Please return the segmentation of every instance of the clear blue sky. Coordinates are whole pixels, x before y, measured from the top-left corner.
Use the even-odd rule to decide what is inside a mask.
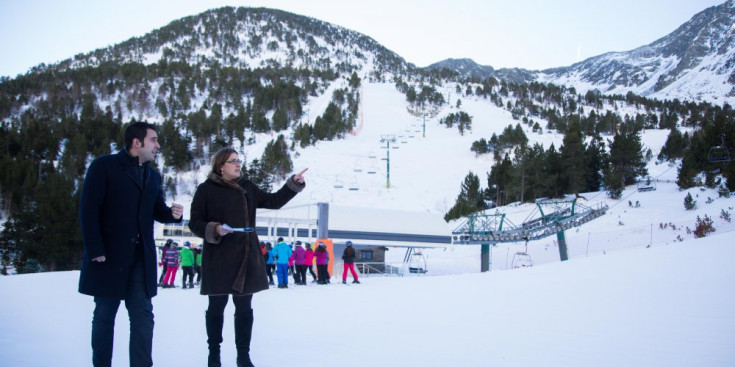
[[[610,51],[627,51],[652,42],[673,31],[697,13],[709,7],[721,4],[724,0],[487,0],[365,0],[359,2],[347,0],[284,0],[252,1],[200,0],[131,0],[123,1],[101,0],[0,0],[0,76],[16,76],[41,63],[52,64],[75,55],[118,43],[133,37],[141,36],[176,19],[226,5],[275,8],[312,17],[363,33],[418,66],[424,66],[449,58],[470,58],[483,65],[537,69],[563,66]]]

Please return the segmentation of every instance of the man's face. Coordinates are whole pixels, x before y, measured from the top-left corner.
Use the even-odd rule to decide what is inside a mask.
[[[158,139],[157,134],[153,129],[148,129],[146,136],[139,146],[138,151],[139,163],[144,163],[153,160],[160,149],[160,146],[157,139]]]

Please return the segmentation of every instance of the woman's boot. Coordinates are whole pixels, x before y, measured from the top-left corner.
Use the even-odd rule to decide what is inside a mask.
[[[222,336],[224,316],[222,315],[213,314],[208,311],[205,314],[207,337],[208,337],[207,341],[209,350],[208,363],[208,367],[221,367],[220,352],[220,345],[223,340]]]
[[[235,341],[237,352],[237,367],[254,367],[250,359],[249,352],[252,333],[253,319],[253,310],[251,309],[247,311],[235,314]]]

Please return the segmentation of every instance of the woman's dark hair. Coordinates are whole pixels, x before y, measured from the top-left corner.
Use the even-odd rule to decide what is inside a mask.
[[[221,177],[222,176],[221,171],[222,166],[224,166],[230,155],[234,153],[238,154],[236,150],[232,148],[222,148],[213,155],[211,162],[211,173]]]
[[[317,250],[316,248],[315,252],[326,252],[326,247],[324,246],[317,246]]]
[[[137,139],[143,143],[147,134],[147,130],[150,129],[156,131],[156,126],[145,122],[134,122],[125,128],[124,137],[124,144],[126,149],[130,151],[134,139]]]

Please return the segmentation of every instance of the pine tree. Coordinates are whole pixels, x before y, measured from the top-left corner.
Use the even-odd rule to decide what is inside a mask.
[[[294,129],[294,140],[299,143],[300,148],[305,148],[311,144],[312,136],[312,129],[310,125],[306,124],[300,124]]]
[[[543,196],[552,197],[560,197],[562,193],[563,180],[564,174],[561,154],[557,152],[553,143],[545,154],[545,167],[543,171],[543,185],[544,189]]]
[[[189,138],[181,135],[175,123],[172,119],[169,119],[164,121],[158,133],[162,148],[162,154],[166,165],[174,167],[177,170],[184,170],[192,161],[193,156],[188,148],[189,144]]]
[[[544,196],[544,182],[546,179],[544,176],[545,160],[546,154],[543,147],[540,143],[535,143],[524,155],[524,161],[522,169],[526,172],[524,175],[525,186],[524,195],[524,201],[531,201],[537,198]]]
[[[735,191],[735,164],[732,163],[734,162],[730,162],[730,164],[726,165],[724,169],[723,170],[723,174],[726,179],[725,186],[729,191]]]
[[[70,270],[78,268],[82,249],[81,238],[79,232],[78,216],[68,214],[78,212],[78,196],[75,192],[75,182],[56,172],[51,172],[45,175],[32,196],[27,196],[24,200],[20,210],[16,211],[7,222],[0,237],[0,242],[4,250],[14,251],[14,266],[18,271],[61,270]],[[28,267],[24,266],[30,261],[39,265]]]
[[[248,166],[245,172],[248,179],[261,189],[268,192],[272,190],[273,183],[273,179],[264,166],[262,161],[258,159],[254,159]]]
[[[209,116],[207,120],[208,131],[213,135],[215,135],[220,138],[222,137],[224,128],[223,119],[223,114],[222,105],[219,103],[213,103],[209,111]]]
[[[287,173],[291,172],[293,169],[293,164],[290,156],[288,152],[288,147],[285,141],[285,137],[283,135],[279,135],[276,140],[274,140],[268,143],[263,153],[261,160],[267,172],[281,180],[285,179]]]
[[[607,154],[605,150],[605,145],[601,138],[598,134],[590,142],[585,151],[585,191],[590,192],[599,191],[603,185],[603,172],[606,170]]]
[[[686,147],[686,142],[683,136],[676,126],[674,125],[671,129],[666,141],[659,154],[658,159],[662,161],[665,160],[672,160],[682,158]]]
[[[621,127],[620,133],[615,136],[610,148],[610,163],[611,169],[608,170],[608,174],[614,175],[616,179],[621,179],[620,183],[616,184],[611,181],[612,177],[605,177],[606,185],[611,185],[617,189],[621,189],[636,182],[638,177],[642,177],[647,175],[647,170],[643,155],[641,139],[638,131],[628,124],[626,124]]]
[[[286,113],[283,109],[279,108],[274,112],[272,119],[274,131],[278,132],[284,130],[286,130],[289,126],[289,122]]]
[[[252,113],[252,124],[251,128],[253,132],[260,133],[265,133],[271,130],[270,123],[265,115],[262,111],[258,109],[254,109]]]
[[[624,182],[623,174],[622,170],[620,166],[615,166],[609,165],[605,172],[604,181],[605,185],[608,195],[611,199],[618,199],[620,198],[625,187]]]
[[[561,149],[562,169],[564,173],[562,182],[563,182],[562,190],[567,193],[572,193],[576,194],[585,188],[585,173],[586,169],[585,162],[585,147],[579,125],[578,123],[574,122],[568,126],[564,136],[563,143]]]
[[[695,160],[692,156],[691,151],[685,153],[678,171],[677,180],[677,186],[683,189],[687,189],[696,186],[695,178],[698,173],[698,168],[697,170]]]
[[[486,209],[485,203],[478,176],[471,172],[469,172],[462,183],[460,192],[454,205],[444,216],[445,221],[447,221],[460,218],[479,211]]]
[[[696,202],[693,198],[691,194],[692,193],[687,193],[687,194],[684,200],[684,206],[686,210],[692,210],[696,208]]]
[[[496,206],[502,206],[509,194],[512,194],[512,186],[514,175],[512,162],[507,153],[502,160],[497,160],[487,177],[488,189],[486,196],[495,203]]]

